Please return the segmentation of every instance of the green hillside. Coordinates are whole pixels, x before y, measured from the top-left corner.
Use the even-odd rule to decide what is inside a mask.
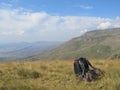
[[[40,54],[34,57],[34,58],[43,59],[71,59],[76,58],[82,56],[93,59],[115,59],[120,58],[120,28],[116,28],[114,29],[98,30],[90,31],[79,37],[74,38],[58,47],[46,53]]]

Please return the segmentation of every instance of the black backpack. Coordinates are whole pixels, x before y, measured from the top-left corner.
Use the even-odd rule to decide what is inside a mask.
[[[78,58],[80,59],[75,59],[74,62],[74,71],[76,75],[78,75],[82,74],[84,68],[85,73],[89,70],[89,66],[87,61],[86,58]]]
[[[74,72],[76,75],[80,75],[82,72],[81,65],[80,67],[79,61],[80,60],[76,59],[74,61]]]

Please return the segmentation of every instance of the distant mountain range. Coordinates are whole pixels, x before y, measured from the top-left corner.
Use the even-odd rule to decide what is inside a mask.
[[[120,58],[120,28],[113,28],[115,29],[98,30],[91,31],[87,32],[83,35],[79,37],[74,38],[69,41],[66,42],[58,47],[51,50],[47,52],[43,53],[40,54],[33,57],[31,58],[34,59],[41,59],[41,60],[45,59],[49,60],[50,59],[65,59],[63,60],[68,59],[72,59],[77,58],[83,56],[81,57],[85,57],[93,59],[116,59]]]
[[[44,42],[46,41],[41,42],[27,43],[26,42],[16,43],[0,44],[0,61],[13,60],[50,60],[61,59],[65,60],[77,58],[83,56],[81,57],[86,57],[92,59],[116,59],[120,58],[120,28],[113,28],[115,29],[97,30],[87,32],[81,36],[77,37],[74,38],[68,41],[63,43],[64,42]]]
[[[40,41],[42,42],[28,43],[24,42],[18,43],[9,43],[5,44],[1,43],[0,46],[0,61],[11,60],[19,60],[29,58],[41,53],[46,52],[56,47],[62,43],[63,42],[52,42]]]

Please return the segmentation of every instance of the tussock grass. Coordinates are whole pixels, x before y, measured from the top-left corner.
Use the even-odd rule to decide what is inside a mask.
[[[73,67],[73,61],[71,60],[67,61],[61,60],[54,60],[52,61],[33,61],[15,62],[6,62],[0,64],[0,90],[120,90],[120,69],[119,64],[120,66],[120,60],[92,60],[91,63],[96,67],[101,69],[105,72],[105,76],[102,79],[91,82],[81,81],[79,84],[74,74]]]

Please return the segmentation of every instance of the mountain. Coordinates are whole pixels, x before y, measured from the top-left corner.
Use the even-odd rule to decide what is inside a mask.
[[[36,55],[50,50],[56,47],[60,44],[62,43],[60,42],[50,42],[42,41],[40,42],[28,43],[24,42],[18,43],[14,43],[0,44],[0,61],[11,60],[17,60],[29,58]]]
[[[120,28],[115,28],[111,29],[101,30],[96,30],[87,32],[83,35],[79,37],[74,38],[67,42],[63,44],[58,47],[51,50],[45,53],[40,54],[34,57],[35,60],[35,58],[42,59],[72,59],[77,58],[81,56],[93,59],[115,59],[120,58]]]

